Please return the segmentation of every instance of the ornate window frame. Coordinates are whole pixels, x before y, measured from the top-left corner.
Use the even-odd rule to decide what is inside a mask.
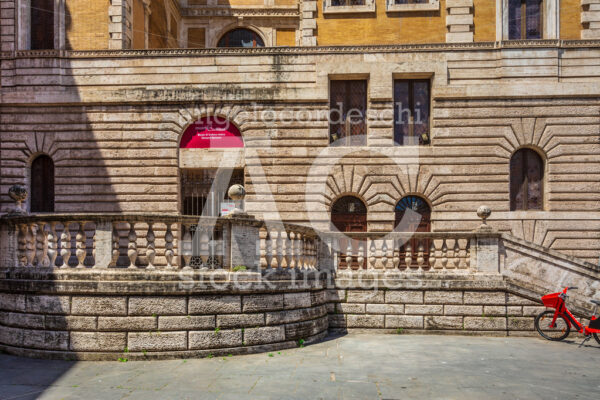
[[[542,39],[558,39],[560,36],[560,0],[543,0],[542,26],[543,25]],[[509,40],[509,0],[498,0],[496,3],[496,41]],[[533,41],[537,39],[529,39]]]
[[[439,0],[430,0],[426,3],[399,4],[395,4],[395,0],[386,0],[386,12],[400,12],[423,11],[438,11],[440,8],[440,4]]]
[[[365,0],[365,5],[352,5],[340,6],[332,5],[332,0],[323,0],[323,15],[340,14],[344,14],[367,13],[373,13],[376,11],[376,7],[375,0]]]
[[[18,50],[31,50],[31,27],[30,12],[31,0],[18,0],[17,19],[18,24],[16,41]],[[65,0],[54,0],[54,50],[61,50],[65,49]]]

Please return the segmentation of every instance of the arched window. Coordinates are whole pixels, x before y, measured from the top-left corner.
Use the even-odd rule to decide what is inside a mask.
[[[43,50],[54,49],[54,10],[55,0],[30,0],[30,48],[33,50]]]
[[[31,168],[30,212],[54,212],[54,164],[51,158],[46,155],[42,155],[33,160]]]
[[[358,198],[354,196],[345,196],[340,198],[332,205],[331,218],[332,225],[342,232],[365,232],[367,229],[367,209],[364,203]]]
[[[246,47],[250,48],[259,47],[265,47],[264,43],[260,36],[256,33],[248,29],[241,28],[237,28],[230,31],[224,34],[219,41],[217,47]]]
[[[530,149],[523,148],[515,152],[510,161],[510,211],[523,210],[543,210],[543,192],[544,162],[538,153]]]
[[[410,232],[431,232],[431,209],[428,203],[422,197],[411,195],[403,198],[398,202],[395,208],[395,227],[399,227],[400,230]]]

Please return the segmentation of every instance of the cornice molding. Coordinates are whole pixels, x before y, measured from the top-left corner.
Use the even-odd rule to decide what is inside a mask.
[[[590,39],[588,40],[522,40],[494,42],[446,43],[418,44],[388,45],[342,46],[288,47],[234,48],[180,49],[120,50],[100,50],[78,51],[56,50],[35,50],[7,52],[0,52],[1,59],[30,58],[88,58],[171,57],[235,55],[291,55],[373,53],[395,53],[418,52],[470,51],[511,49],[552,48],[600,48],[600,39]]]
[[[268,7],[262,6],[258,7],[244,6],[240,7],[222,6],[213,6],[191,7],[183,8],[181,11],[181,17],[216,17],[214,16],[223,17],[291,17],[298,18],[301,16],[297,5],[294,6],[274,6]]]

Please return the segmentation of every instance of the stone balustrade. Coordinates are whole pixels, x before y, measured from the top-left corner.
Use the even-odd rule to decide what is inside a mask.
[[[266,224],[261,235],[261,267],[267,270],[275,268],[282,269],[288,269],[293,268],[301,270],[310,270],[317,269],[320,244],[320,240],[317,233],[312,229],[291,224],[277,224],[273,227]]]
[[[50,214],[25,216],[6,216],[0,219],[2,267],[71,268],[122,268],[155,270],[160,269],[229,269],[233,266],[246,264],[247,260],[255,257],[256,244],[242,246],[236,235],[246,232],[248,238],[255,237],[262,222],[245,218],[204,218],[166,214]]]
[[[344,233],[328,234],[326,241],[330,249],[335,270],[389,270],[413,272],[456,270],[469,271],[475,263],[471,260],[476,254],[470,250],[476,246],[476,233],[448,233],[400,232],[388,233],[370,232],[368,233]]]

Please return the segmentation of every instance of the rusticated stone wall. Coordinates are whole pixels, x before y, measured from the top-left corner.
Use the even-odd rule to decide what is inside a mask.
[[[48,281],[40,285],[33,284],[30,292],[8,293],[6,289],[19,287],[5,282],[0,293],[0,349],[13,354],[47,358],[98,360],[115,360],[119,357],[130,359],[179,358],[226,354],[242,354],[294,347],[302,340],[307,343],[322,338],[327,332],[326,292],[319,282],[312,281],[302,288],[290,286],[289,282],[276,282],[276,287],[268,289],[256,282],[245,284],[243,292],[224,282],[219,282],[221,289],[177,289],[177,275],[154,274],[146,278],[154,283],[115,282],[114,290],[92,288],[103,285],[98,280],[117,279],[113,273],[82,282],[74,273],[65,285]],[[153,292],[143,296],[142,291]]]
[[[534,318],[546,308],[540,302],[508,291],[502,280],[493,276],[470,277],[471,279],[449,277],[431,280],[425,279],[412,281],[408,280],[389,279],[385,282],[365,279],[359,287],[356,280],[349,282],[342,279],[337,282],[342,289],[328,290],[329,328],[333,331],[382,330],[398,333],[436,333],[459,334],[510,335],[520,336],[537,334],[534,330]],[[364,289],[376,283],[378,289]]]

